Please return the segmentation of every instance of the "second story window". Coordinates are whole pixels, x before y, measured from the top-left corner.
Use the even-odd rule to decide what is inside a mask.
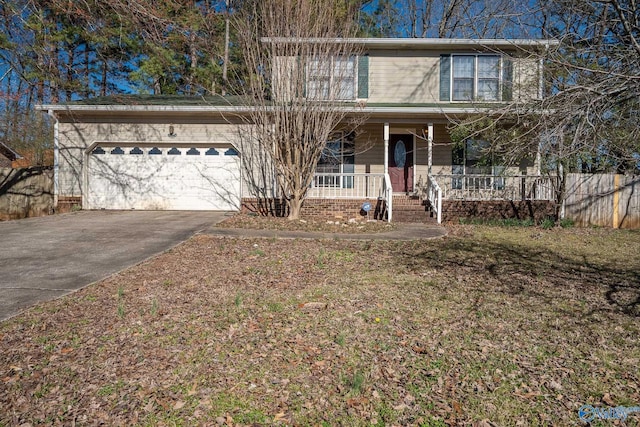
[[[307,63],[307,73],[306,96],[308,98],[322,100],[354,100],[356,96],[356,57],[334,57],[332,58],[310,59]]]
[[[440,90],[440,101],[482,101],[486,102],[507,101],[511,99],[511,62],[499,55],[488,55],[454,54],[454,55],[441,55]]]

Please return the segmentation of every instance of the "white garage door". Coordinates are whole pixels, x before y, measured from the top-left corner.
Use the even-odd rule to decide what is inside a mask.
[[[170,147],[132,146],[98,146],[90,153],[88,161],[88,188],[86,200],[88,209],[188,210],[238,210],[240,205],[240,157],[235,149],[230,146],[203,147],[178,145]]]

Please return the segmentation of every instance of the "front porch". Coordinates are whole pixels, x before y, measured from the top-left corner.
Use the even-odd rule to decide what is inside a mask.
[[[495,163],[486,164],[476,145],[467,143],[462,146],[452,143],[446,119],[436,116],[432,118],[398,122],[377,121],[366,124],[357,137],[341,143],[332,142],[334,147],[348,148],[347,155],[334,155],[338,150],[334,149],[332,159],[340,159],[339,164],[325,163],[316,172],[308,197],[314,199],[327,199],[346,200],[350,199],[383,201],[383,218],[391,221],[395,219],[404,221],[411,218],[409,211],[413,210],[418,220],[422,220],[425,211],[438,223],[455,220],[459,217],[489,216],[506,218],[536,217],[553,215],[556,183],[555,179],[539,175],[539,162],[526,160],[516,166],[508,167]]]
[[[422,120],[395,122],[368,122],[356,133],[338,134],[328,142],[314,174],[303,207],[303,215],[312,217],[372,219],[405,222],[436,222],[455,221],[459,218],[480,216],[513,218],[549,216],[553,214],[554,180],[539,175],[537,163],[525,161],[516,167],[492,166],[476,166],[471,152],[461,156],[456,153],[445,120],[433,118],[435,123],[426,123]]]
[[[553,178],[534,175],[497,176],[491,175],[458,175],[450,174],[428,175],[426,181],[419,180],[409,192],[394,192],[389,174],[346,173],[315,173],[308,195],[308,204],[313,206],[312,216],[319,215],[330,206],[324,201],[333,200],[335,206],[331,205],[331,214],[340,215],[340,209],[345,209],[344,215],[349,216],[355,213],[375,219],[423,222],[430,217],[437,223],[457,220],[461,218],[483,218],[487,219],[510,218],[541,220],[554,214],[554,205],[555,183]],[[363,206],[370,209],[369,215],[362,210]]]
[[[509,218],[540,220],[555,214],[554,206],[556,182],[556,178],[537,175],[475,175],[441,174],[439,175],[429,175],[425,186],[417,189],[421,198],[425,200],[428,207],[437,219],[438,223],[464,218],[502,219]]]

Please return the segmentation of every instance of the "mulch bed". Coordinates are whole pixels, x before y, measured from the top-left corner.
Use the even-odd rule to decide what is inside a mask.
[[[265,216],[246,214],[237,214],[229,218],[218,224],[218,227],[229,228],[259,229],[331,233],[364,234],[386,232],[390,232],[396,228],[395,224],[382,221],[361,219],[341,220],[337,219],[327,220],[304,218],[297,220],[293,220],[283,217]]]

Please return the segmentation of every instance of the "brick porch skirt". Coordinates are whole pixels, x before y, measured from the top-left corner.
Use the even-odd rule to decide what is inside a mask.
[[[383,200],[369,199],[319,199],[309,198],[304,201],[301,213],[301,217],[321,219],[336,219],[347,220],[352,218],[361,219],[368,217],[366,213],[362,211],[363,204],[367,202],[371,204],[372,207],[369,213],[369,219],[381,219],[385,208],[385,203]],[[254,198],[243,198],[241,211],[244,213],[254,213],[262,215],[287,216],[287,207],[284,200],[274,199],[259,200]]]
[[[461,218],[496,219],[532,219],[538,221],[555,217],[555,203],[551,201],[465,201],[443,200],[442,205],[442,209],[443,213],[442,218],[443,222],[458,222]]]

